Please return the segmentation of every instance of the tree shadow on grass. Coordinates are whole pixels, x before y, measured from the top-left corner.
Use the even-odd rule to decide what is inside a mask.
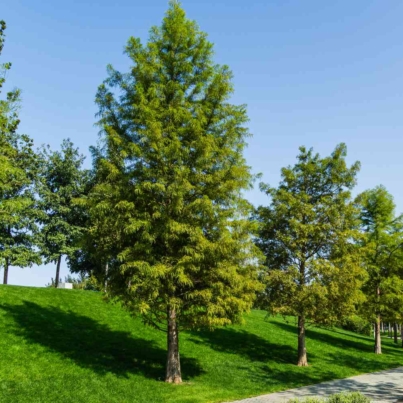
[[[309,368],[297,366],[297,333],[295,330],[295,345],[280,344],[271,342],[265,338],[259,336],[242,329],[224,328],[220,328],[211,332],[203,331],[192,333],[193,337],[189,341],[198,344],[202,344],[207,346],[214,350],[243,357],[250,361],[252,365],[245,363],[238,366],[238,370],[244,372],[246,377],[260,385],[264,384],[266,388],[272,388],[276,390],[317,383],[326,380],[334,379],[336,375],[333,371],[313,371]],[[309,353],[309,359],[314,358],[315,354]]]
[[[330,329],[326,329],[329,330],[333,333],[338,334],[349,337],[367,341],[368,342],[370,336],[366,336],[362,334],[354,333],[351,332],[353,331],[347,331],[337,330],[336,328],[332,328]]]
[[[330,330],[326,334],[311,328],[306,331],[308,341],[313,340],[320,342],[324,344],[328,344],[339,349],[339,351],[334,353],[327,352],[323,357],[327,360],[337,365],[357,370],[361,372],[371,372],[389,368],[397,367],[403,365],[402,349],[394,345],[383,345],[383,351],[395,361],[387,360],[383,361],[375,359],[378,357],[382,360],[382,356],[372,355],[373,351],[373,346],[370,340],[362,338],[362,339],[353,340],[336,335],[340,332],[334,332]],[[296,327],[286,323],[277,322],[273,322],[274,325],[292,333],[296,333]],[[312,356],[309,352],[309,343],[308,346],[308,356]],[[330,332],[335,333],[333,336]],[[344,336],[350,337],[349,334]],[[355,352],[358,354],[353,354]]]
[[[388,346],[385,350],[389,356],[388,361],[376,360],[372,358],[372,346],[367,342],[356,339],[344,339],[340,336],[324,333],[311,328],[307,330],[308,343],[313,340],[323,343],[322,350],[317,347],[315,353],[310,350],[308,345],[308,360],[311,365],[307,368],[297,366],[297,327],[290,324],[277,322],[270,323],[296,336],[294,345],[290,345],[271,342],[265,338],[241,329],[225,328],[219,328],[212,332],[203,332],[192,333],[193,337],[190,339],[193,343],[206,345],[217,351],[243,356],[254,363],[260,363],[258,367],[252,368],[246,364],[239,367],[250,378],[259,383],[264,383],[269,386],[281,385],[281,389],[302,386],[340,378],[345,371],[341,371],[341,368],[348,368],[363,373],[367,373],[400,366],[403,360],[401,349]],[[326,344],[339,348],[337,352],[326,351]],[[326,369],[322,367],[325,362],[329,362]]]
[[[70,311],[64,311],[55,307],[44,307],[31,302],[24,301],[23,305],[0,305],[0,309],[8,313],[15,320],[15,326],[9,330],[29,343],[42,345],[51,351],[61,354],[83,368],[88,368],[99,374],[113,373],[117,375],[126,377],[130,374],[141,374],[146,377],[155,379],[164,378],[166,359],[166,351],[156,346],[153,341],[133,337],[129,332],[111,330],[106,325],[99,323],[93,319]],[[196,359],[181,356],[181,364],[185,380],[195,377],[203,373]]]
[[[254,362],[259,361],[264,363],[271,361],[278,363],[293,364],[297,362],[297,349],[290,346],[273,343],[266,339],[244,330],[238,330],[231,328],[218,328],[211,332],[205,331],[201,331],[193,334],[195,337],[190,340],[194,343],[207,345],[211,348],[218,351],[240,355],[249,359]]]
[[[307,339],[318,341],[324,343],[330,344],[335,347],[343,349],[352,349],[363,352],[370,352],[372,348],[370,344],[363,342],[352,340],[347,339],[326,333],[320,332],[312,328],[307,328],[306,333]],[[296,327],[290,324],[279,322],[272,322],[273,325],[281,328],[284,330],[294,333],[296,333]]]

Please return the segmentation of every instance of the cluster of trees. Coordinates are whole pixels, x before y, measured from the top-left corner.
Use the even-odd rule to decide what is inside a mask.
[[[351,198],[360,164],[346,165],[346,145],[339,144],[330,156],[324,158],[301,146],[296,165],[282,169],[282,181],[276,189],[262,183],[261,188],[269,197],[269,204],[256,209],[242,196],[256,180],[242,155],[248,135],[246,107],[229,102],[233,92],[232,75],[228,67],[214,64],[212,45],[194,22],[187,19],[179,3],[172,1],[161,26],[152,28],[148,44],[142,45],[139,39],[130,38],[125,51],[133,64],[126,74],[108,67],[108,77],[98,90],[96,100],[99,110],[100,144],[92,148],[93,166],[91,170],[83,170],[83,157],[69,140],[64,141],[59,152],[45,147],[35,152],[30,137],[17,134],[19,91],[9,92],[0,104],[0,263],[4,269],[4,284],[10,266],[25,267],[43,261],[57,265],[54,286],[58,284],[61,258],[66,257],[71,272],[93,278],[110,299],[118,301],[132,313],[141,315],[145,323],[167,333],[167,353],[166,382],[181,383],[179,335],[182,330],[217,327],[242,322],[243,314],[256,305],[272,313],[295,316],[298,321],[298,365],[308,365],[304,331],[308,324],[332,326],[356,314],[375,324],[375,353],[381,353],[380,324],[382,320],[403,322],[403,218],[396,215],[392,196],[381,186]],[[5,25],[3,21],[0,33],[0,52],[3,45]]]

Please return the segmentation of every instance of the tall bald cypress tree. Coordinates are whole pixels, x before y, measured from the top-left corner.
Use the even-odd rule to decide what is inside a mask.
[[[142,45],[139,39],[130,38],[125,51],[133,63],[128,72],[123,74],[109,67],[109,77],[99,89],[97,99],[104,147],[96,159],[98,185],[94,187],[91,198],[92,225],[89,231],[109,261],[108,292],[123,301],[127,308],[142,315],[145,323],[167,332],[167,359],[166,382],[181,383],[179,352],[179,329],[221,326],[241,321],[243,312],[251,308],[258,283],[256,279],[256,259],[258,252],[250,238],[255,224],[248,219],[252,207],[242,196],[242,190],[250,188],[253,178],[243,156],[245,140],[249,133],[246,127],[247,117],[245,106],[235,106],[228,101],[233,91],[231,72],[228,67],[214,64],[212,45],[194,22],[187,19],[183,10],[177,2],[171,2],[161,26],[152,28],[148,44]]]

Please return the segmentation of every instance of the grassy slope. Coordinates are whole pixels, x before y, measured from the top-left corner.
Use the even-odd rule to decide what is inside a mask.
[[[384,340],[384,356],[372,355],[372,339],[340,330],[330,331],[312,328],[307,331],[310,368],[299,368],[294,365],[296,358],[296,327],[279,319],[264,320],[264,312],[256,311],[247,317],[245,326],[220,329],[212,333],[202,332],[181,334],[181,353],[184,384],[179,386],[169,385],[159,380],[164,377],[165,355],[165,335],[144,326],[119,308],[105,303],[97,293],[79,291],[0,286],[0,402],[36,403],[61,402],[81,403],[187,402],[191,403],[227,401],[332,379],[403,365],[403,351],[389,340]]]

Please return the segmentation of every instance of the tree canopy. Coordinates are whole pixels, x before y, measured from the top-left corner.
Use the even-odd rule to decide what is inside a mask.
[[[39,221],[41,225],[40,235],[38,240],[41,253],[44,258],[45,263],[53,262],[57,264],[55,279],[55,287],[58,287],[59,279],[60,265],[62,257],[73,258],[76,251],[79,247],[78,243],[82,234],[86,216],[81,204],[74,202],[85,194],[89,173],[82,168],[84,158],[70,140],[63,140],[60,151],[51,151],[49,147],[42,147],[41,158],[42,163],[38,188],[40,216]]]
[[[20,90],[13,90],[6,93],[5,99],[0,99],[0,262],[4,267],[4,274],[3,283],[7,285],[9,266],[25,267],[41,261],[40,257],[34,247],[35,242],[37,210],[35,206],[34,187],[37,176],[38,157],[33,148],[33,142],[28,136],[17,133],[19,123],[18,112],[20,100]],[[11,67],[11,62],[0,65],[1,72],[0,81],[0,95],[5,82],[6,73]],[[6,26],[5,21],[0,21],[0,56],[4,45],[4,33]]]
[[[178,2],[172,1],[161,26],[151,28],[149,42],[145,46],[136,38],[129,38],[126,50],[132,65],[127,73],[121,73],[108,66],[109,77],[99,88],[97,98],[102,136],[105,145],[96,161],[98,182],[92,192],[90,204],[93,223],[90,232],[109,260],[108,293],[122,301],[128,309],[142,315],[144,322],[167,332],[168,355],[166,382],[181,382],[178,338],[180,329],[221,326],[241,321],[243,313],[251,308],[259,284],[256,277],[258,252],[251,237],[256,225],[248,219],[253,207],[242,197],[242,191],[251,187],[253,178],[242,154],[249,134],[246,124],[248,120],[245,105],[231,105],[229,98],[233,92],[232,75],[228,67],[214,64],[212,45],[194,22],[187,19]]]
[[[296,316],[298,320],[298,365],[303,366],[308,364],[305,343],[306,322],[325,325],[335,324],[342,316],[354,311],[356,303],[360,301],[360,287],[364,274],[361,264],[359,249],[355,242],[359,237],[356,209],[351,200],[351,193],[359,167],[359,162],[348,167],[345,160],[347,150],[345,144],[340,144],[329,157],[322,158],[312,150],[301,147],[297,162],[294,166],[281,169],[282,179],[277,189],[262,183],[261,188],[270,198],[270,206],[258,208],[256,217],[261,223],[259,235],[256,242],[266,257],[266,269],[260,277],[267,287],[260,298],[260,304],[273,313]]]
[[[368,278],[363,288],[367,298],[362,310],[363,314],[375,324],[375,341],[374,352],[380,355],[382,351],[381,346],[380,325],[381,319],[401,319],[402,314],[403,288],[403,215],[396,216],[393,198],[382,185],[362,193],[357,197],[356,202],[360,209],[361,229],[364,234],[361,243],[361,247],[365,251],[364,258],[365,266],[368,274]]]

